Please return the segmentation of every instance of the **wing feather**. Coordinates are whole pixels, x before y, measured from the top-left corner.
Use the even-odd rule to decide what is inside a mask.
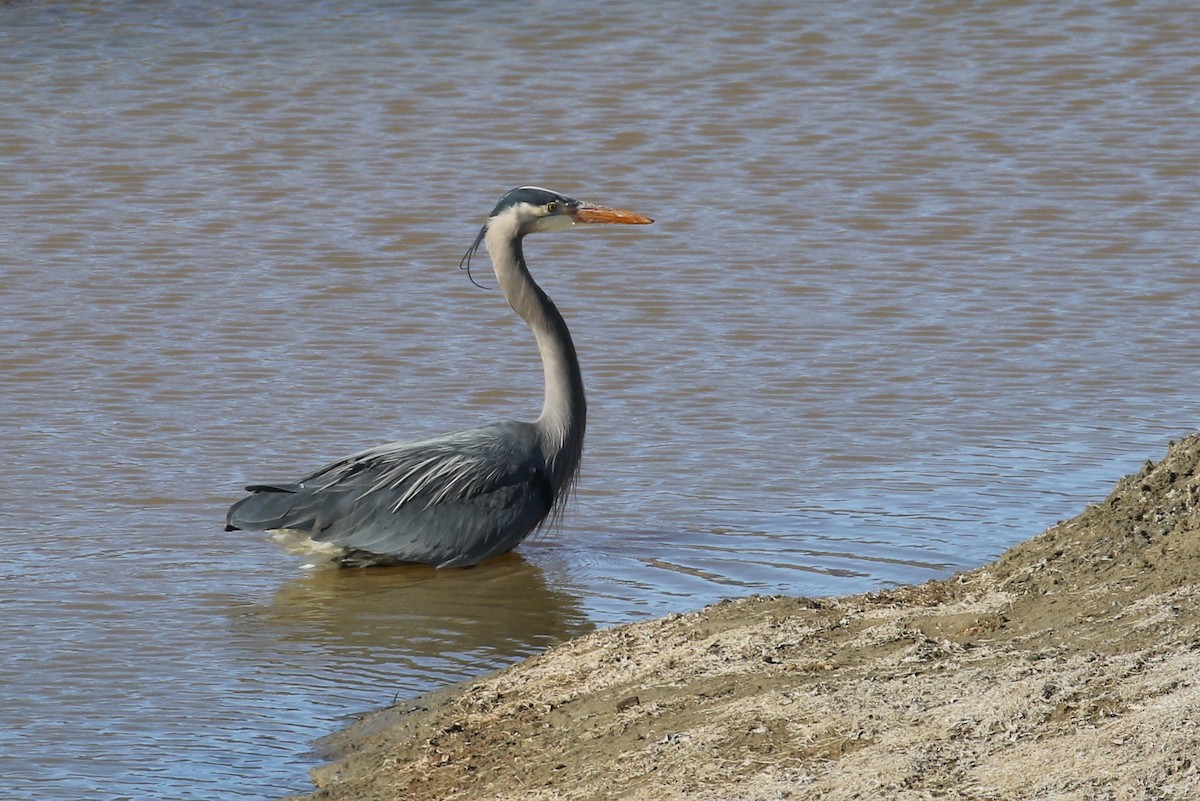
[[[260,485],[261,493],[242,502],[249,505],[230,515],[231,524],[254,523],[253,528],[293,528],[310,532],[311,539],[334,544],[350,551],[372,553],[397,561],[419,561],[442,565],[468,565],[511,549],[544,520],[554,501],[540,440],[532,424],[503,423],[414,443],[395,443],[366,450],[334,462],[290,485]],[[264,523],[271,516],[274,526]]]
[[[366,450],[333,463],[301,479],[298,486],[315,492],[357,490],[356,500],[383,493],[391,498],[390,508],[395,512],[412,503],[423,501],[427,508],[440,503],[466,499],[486,491],[494,485],[509,483],[522,469],[543,470],[545,466],[540,454],[530,447],[533,438],[497,436],[496,428],[507,434],[509,426],[493,426],[415,443],[395,443]]]

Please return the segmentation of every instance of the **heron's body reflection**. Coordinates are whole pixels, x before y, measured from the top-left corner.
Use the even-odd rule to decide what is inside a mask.
[[[275,629],[272,638],[282,646],[293,645],[322,652],[328,673],[338,685],[350,682],[379,689],[377,701],[382,704],[396,696],[409,697],[504,666],[594,629],[575,594],[549,584],[542,569],[515,553],[493,560],[486,566],[468,571],[440,571],[424,566],[397,567],[385,570],[350,571],[331,569],[310,571],[279,587],[271,604],[250,615],[256,625]]]

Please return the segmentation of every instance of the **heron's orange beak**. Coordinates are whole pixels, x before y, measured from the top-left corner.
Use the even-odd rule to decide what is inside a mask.
[[[654,223],[653,219],[630,211],[599,206],[586,203],[582,203],[570,212],[572,219],[578,223],[639,224],[640,225]]]

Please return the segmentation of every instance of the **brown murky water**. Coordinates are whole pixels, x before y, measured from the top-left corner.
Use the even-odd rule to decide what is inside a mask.
[[[827,595],[916,580],[979,564],[1100,496],[1115,478],[1196,425],[1200,217],[1200,11],[1159,4],[843,4],[829,10],[758,4],[517,3],[267,3],[218,9],[204,3],[15,3],[0,4],[0,436],[4,457],[1,529],[8,556],[0,566],[0,795],[25,799],[265,799],[306,787],[307,743],[356,711],[489,670],[591,628],[755,592]],[[475,289],[455,267],[486,212],[505,189],[532,182],[657,217],[653,228],[531,240],[530,266],[569,318],[584,365],[592,409],[581,492],[563,527],[476,571],[306,572],[262,537],[221,531],[224,510],[244,481],[289,477],[360,447],[536,413],[542,391],[533,340],[496,293]]]

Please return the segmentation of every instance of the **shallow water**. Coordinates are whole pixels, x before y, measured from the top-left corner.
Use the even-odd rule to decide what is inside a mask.
[[[756,592],[818,595],[865,590],[973,567],[1104,495],[1114,480],[1195,427],[1200,170],[1198,12],[1151,4],[860,4],[823,11],[771,5],[265,3],[217,10],[191,2],[0,4],[0,440],[7,455],[0,527],[9,556],[0,566],[0,773],[13,799],[269,798],[307,788],[308,743],[357,712],[495,668],[589,629]],[[306,571],[263,537],[221,530],[224,511],[244,482],[288,478],[358,448],[537,412],[541,375],[531,337],[497,293],[475,289],[455,267],[489,208],[508,187],[532,182],[656,217],[652,228],[531,239],[530,267],[569,319],[584,366],[591,411],[581,490],[562,527],[477,570]]]

